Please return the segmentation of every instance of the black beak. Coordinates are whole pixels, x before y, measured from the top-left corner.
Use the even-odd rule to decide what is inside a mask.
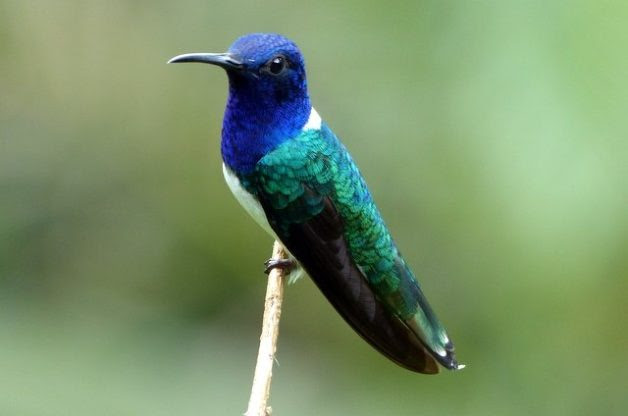
[[[228,70],[240,70],[244,68],[243,62],[233,55],[228,53],[190,53],[176,56],[170,59],[167,63],[176,63],[195,62],[216,65]]]

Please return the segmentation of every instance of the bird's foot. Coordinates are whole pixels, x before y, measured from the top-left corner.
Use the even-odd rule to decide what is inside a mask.
[[[265,274],[269,274],[272,270],[276,268],[280,268],[287,272],[289,272],[296,267],[296,262],[291,259],[269,259],[264,263],[265,267],[264,272]]]

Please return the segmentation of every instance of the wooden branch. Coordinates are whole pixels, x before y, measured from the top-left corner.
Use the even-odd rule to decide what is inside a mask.
[[[270,416],[272,410],[267,404],[269,400],[273,365],[275,357],[284,289],[285,271],[279,267],[275,267],[269,274],[266,294],[261,336],[255,372],[246,416]],[[288,258],[281,244],[276,241],[273,247],[272,259],[284,259]]]

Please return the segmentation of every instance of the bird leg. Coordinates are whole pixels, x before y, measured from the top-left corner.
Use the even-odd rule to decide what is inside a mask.
[[[296,267],[296,262],[292,259],[273,259],[271,258],[264,263],[265,267],[264,272],[266,274],[270,274],[271,270],[276,268],[280,268],[287,272],[289,272]]]

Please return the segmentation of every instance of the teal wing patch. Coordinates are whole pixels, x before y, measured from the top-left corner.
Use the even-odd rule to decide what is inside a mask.
[[[424,297],[415,278],[401,257],[389,233],[355,164],[344,147],[324,124],[321,130],[308,130],[296,138],[286,142],[258,162],[255,174],[243,179],[244,186],[258,197],[271,226],[284,244],[299,261],[333,305],[358,333],[378,349],[401,365],[414,370],[429,373],[436,372],[437,368],[431,356],[425,353],[425,346],[439,362],[449,368],[454,360],[452,346]]]

